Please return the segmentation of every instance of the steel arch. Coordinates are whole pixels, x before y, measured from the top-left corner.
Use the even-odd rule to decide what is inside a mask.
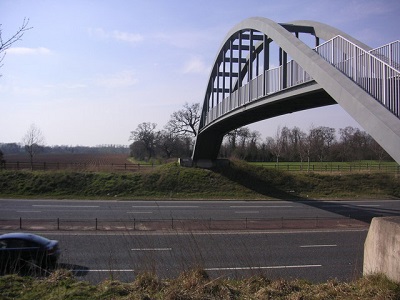
[[[194,162],[216,159],[223,137],[228,131],[254,122],[259,120],[294,111],[338,103],[398,162],[400,162],[400,123],[398,118],[391,114],[370,95],[362,89],[350,79],[326,61],[316,52],[296,37],[298,33],[306,33],[315,35],[317,45],[320,39],[327,40],[339,35],[343,36],[362,49],[369,51],[370,47],[335,28],[322,23],[311,21],[295,21],[291,23],[279,24],[269,19],[257,17],[244,20],[229,31],[221,45],[210,74],[204,99],[199,131],[192,157]],[[282,66],[286,63],[285,56],[289,55],[300,66],[315,80],[295,89],[287,89],[281,92],[273,106],[267,98],[257,100],[258,104],[250,103],[241,107],[235,111],[206,125],[206,115],[211,105],[219,102],[219,93],[223,99],[226,93],[231,94],[240,87],[242,79],[246,77],[250,81],[253,76],[253,61],[257,59],[260,52],[264,53],[264,71],[270,68],[265,62],[269,60],[266,49],[272,40],[281,48]],[[286,111],[280,106],[295,103]],[[248,57],[242,58],[242,50],[248,51]],[[232,67],[233,62],[237,62],[237,70],[233,72]],[[239,51],[239,57],[232,56],[233,51]],[[271,108],[279,111],[275,114],[267,111]],[[225,70],[226,63],[230,63],[229,72]],[[226,88],[226,79],[229,75],[229,86]],[[225,55],[230,50],[229,60]],[[242,45],[242,38],[248,41]],[[238,38],[240,43],[233,44]],[[235,84],[231,78],[236,78]],[[258,109],[260,113],[255,113]]]

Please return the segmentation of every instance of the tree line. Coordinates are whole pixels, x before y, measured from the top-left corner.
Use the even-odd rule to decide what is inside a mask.
[[[303,162],[322,161],[388,160],[392,159],[381,146],[368,134],[364,131],[350,126],[337,130],[333,128],[322,126],[312,126],[307,132],[297,127],[290,128],[286,126],[277,128],[276,135],[263,140],[259,131],[253,131],[246,127],[236,129],[226,134],[220,149],[219,157],[224,158],[236,158],[248,161]],[[130,146],[131,156],[138,160],[165,159],[176,157],[190,157],[192,153],[200,117],[200,104],[190,104],[186,103],[182,109],[172,114],[170,119],[162,130],[157,130],[157,124],[149,122],[141,123],[131,134],[130,138],[132,142]]]
[[[286,126],[278,128],[274,137],[268,137],[264,140],[261,140],[261,136],[259,132],[250,130],[246,127],[237,129],[227,134],[221,148],[220,153],[221,157],[234,157],[248,161],[274,161],[278,163],[282,161],[289,162],[343,161],[370,160],[379,160],[379,161],[391,159],[384,149],[366,132],[357,128],[349,126],[338,130],[334,128],[322,126],[315,127],[311,127],[308,132],[304,131],[297,127],[290,128]]]
[[[307,132],[297,127],[290,128],[286,126],[278,128],[274,136],[263,139],[258,131],[253,131],[246,127],[236,129],[226,134],[220,149],[219,158],[236,158],[248,161],[278,162],[343,161],[370,160],[391,160],[390,156],[384,150],[370,135],[358,128],[348,126],[337,131],[333,128],[322,126],[312,126]],[[159,160],[157,159],[167,160],[171,158],[186,158],[191,156],[193,149],[200,119],[200,107],[198,103],[191,104],[185,103],[182,109],[172,113],[170,119],[162,130],[157,130],[157,123],[145,122],[139,124],[135,130],[131,132],[129,140],[132,141],[129,147],[117,145],[102,145],[94,147],[78,146],[44,146],[44,138],[40,130],[33,124],[24,137],[21,144],[13,143],[0,143],[0,162],[4,159],[3,154],[21,153],[26,152],[30,157],[32,164],[35,154],[40,153],[128,153],[137,160],[144,161]]]

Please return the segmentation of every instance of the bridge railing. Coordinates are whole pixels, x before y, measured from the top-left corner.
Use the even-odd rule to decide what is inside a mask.
[[[370,53],[388,64],[394,68],[398,70],[400,70],[400,40],[398,40],[380,47],[374,49],[368,52]]]
[[[400,72],[384,61],[361,48],[341,36],[337,36],[315,48],[315,51],[339,70],[350,78],[394,114],[400,118],[399,96],[400,92]]]
[[[341,36],[337,36],[315,48],[317,53],[351,79],[383,105],[400,119],[400,40],[372,50],[369,53]],[[283,77],[284,68],[282,66],[267,70],[264,74],[261,74],[239,88],[212,108],[207,113],[205,125],[206,125],[225,114],[250,102],[281,91],[288,88],[313,80],[311,76],[298,64],[292,60],[286,64],[286,76]],[[285,85],[283,81],[286,77]]]
[[[240,87],[227,97],[222,100],[207,113],[205,125],[206,125],[225,114],[246,104],[264,97],[284,90],[283,86],[284,86],[283,80],[284,80],[283,72],[284,68],[282,66],[274,68],[268,70],[256,77],[252,79],[247,83]],[[286,88],[288,88],[313,80],[311,76],[295,61],[291,60],[286,65]]]

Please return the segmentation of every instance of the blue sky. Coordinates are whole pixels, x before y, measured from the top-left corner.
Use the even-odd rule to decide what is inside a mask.
[[[233,26],[249,17],[262,16],[280,23],[306,19],[322,22],[338,28],[372,47],[377,47],[400,38],[400,2],[396,0],[334,0],[285,1],[255,0],[240,1],[210,0],[195,1],[185,0],[114,0],[110,1],[88,0],[0,0],[0,23],[4,40],[16,31],[26,17],[32,27],[7,53],[0,71],[0,143],[20,142],[32,123],[42,130],[47,145],[86,145],[115,144],[128,145],[130,133],[142,122],[157,123],[160,130],[168,121],[172,113],[182,108],[185,103],[202,103],[210,69],[224,37]],[[311,126],[327,126],[337,128],[359,125],[337,105],[292,114],[256,123],[248,127],[260,132],[263,138],[275,135],[278,126],[299,126],[307,132]]]

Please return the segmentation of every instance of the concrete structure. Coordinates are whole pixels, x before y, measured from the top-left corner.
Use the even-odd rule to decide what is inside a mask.
[[[207,84],[198,134],[192,158],[195,165],[210,165],[216,160],[224,135],[234,129],[265,119],[301,110],[335,104],[340,105],[400,164],[400,73],[396,68],[400,59],[400,51],[391,51],[388,58],[384,51],[375,52],[369,47],[335,28],[321,23],[309,21],[298,21],[287,24],[279,24],[264,18],[250,18],[240,23],[229,32],[223,42],[218,53]],[[279,48],[279,68],[270,68],[270,46],[273,41]],[[314,36],[316,48],[312,49],[298,38],[300,33]],[[327,41],[321,44],[321,40]]]
[[[363,273],[364,275],[383,274],[393,281],[400,282],[400,217],[384,217],[382,218],[373,218],[367,237],[364,250],[364,258]]]

